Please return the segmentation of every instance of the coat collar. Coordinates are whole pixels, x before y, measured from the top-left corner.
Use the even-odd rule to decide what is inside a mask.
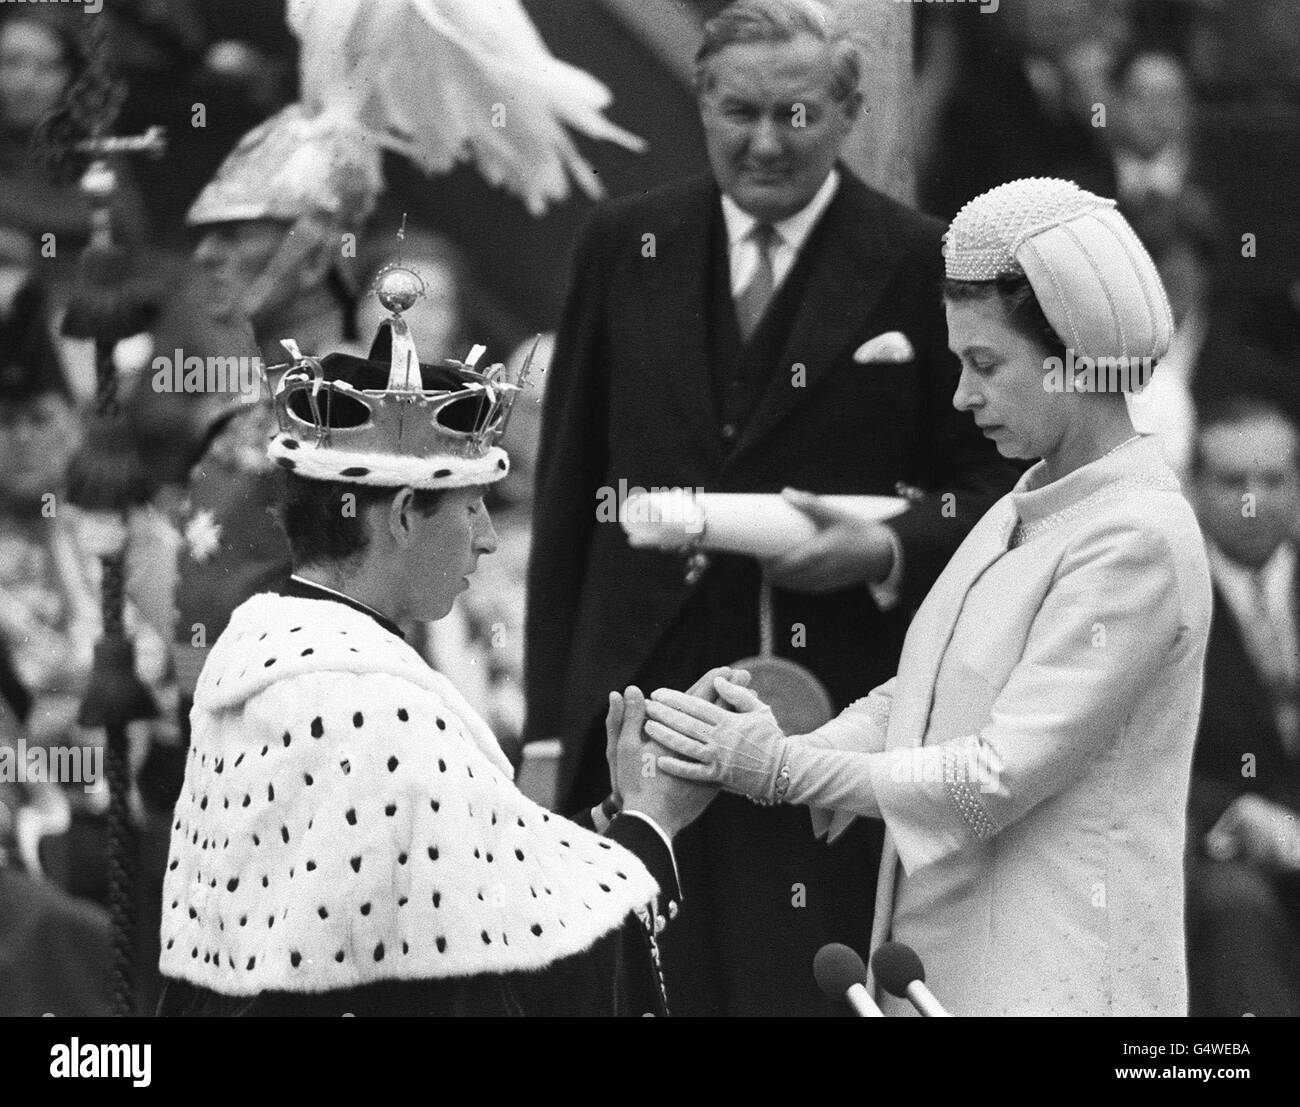
[[[504,778],[513,778],[513,769],[488,726],[448,680],[399,637],[389,633],[367,612],[335,600],[260,593],[238,606],[210,653],[195,687],[195,708],[213,712],[240,707],[275,683],[310,673],[382,674],[404,680],[438,696],[455,712],[465,732]]]
[[[509,783],[510,767],[489,730],[447,680],[368,616],[340,603],[261,594],[240,605],[212,652],[196,693],[184,786],[175,808],[163,899],[161,971],[225,995],[339,990],[385,980],[442,979],[535,970],[571,957],[622,926],[629,912],[643,910],[657,892],[653,876],[624,849],[538,807]]]
[[[1041,461],[1025,473],[1009,496],[1019,522],[1012,543],[1018,545],[1050,530],[1090,507],[1099,499],[1120,493],[1136,483],[1173,491],[1180,491],[1180,483],[1164,461],[1157,436],[1143,435],[1123,444],[1104,456],[1055,481],[1046,483],[1045,463]]]
[[[837,167],[833,168],[811,201],[795,214],[772,225],[781,241],[799,252],[838,190],[842,175]],[[720,199],[729,247],[733,249],[750,236],[760,221],[725,194]]]
[[[294,573],[278,591],[279,595],[341,603],[369,616],[387,632],[405,640],[405,634],[397,624],[372,607],[343,593],[320,584],[306,579]]]
[[[969,590],[988,568],[1012,547],[1037,538],[1107,497],[1121,494],[1137,484],[1177,491],[1180,483],[1165,463],[1156,436],[1144,436],[1054,482],[1044,484],[1045,469],[1041,462],[1024,474],[1011,493],[991,507],[961,545],[919,609],[907,634],[898,671],[907,674],[895,697],[889,725],[889,747],[920,744],[929,715],[937,673]]]

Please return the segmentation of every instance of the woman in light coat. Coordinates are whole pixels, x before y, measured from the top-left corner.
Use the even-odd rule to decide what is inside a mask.
[[[799,803],[813,808],[814,826],[834,838],[856,817],[883,818],[887,829],[871,945],[902,940],[920,953],[930,989],[956,1015],[1178,1015],[1186,1013],[1182,857],[1189,768],[1198,719],[1211,593],[1201,534],[1155,439],[1134,434],[1123,398],[1167,347],[1171,326],[1168,302],[1150,259],[1114,205],[1067,182],[1035,179],[1004,185],[975,199],[958,214],[945,241],[949,339],[963,366],[953,403],[973,417],[1006,457],[1042,459],[976,525],[923,603],[908,633],[897,676],[814,733],[786,737],[753,693],[722,681],[718,689],[733,711],[667,689],[653,693],[646,733],[669,751],[658,759],[663,770],[713,782],[762,802]],[[1087,369],[1098,357],[1131,359],[1100,375]],[[888,1011],[911,1008],[880,996]]]

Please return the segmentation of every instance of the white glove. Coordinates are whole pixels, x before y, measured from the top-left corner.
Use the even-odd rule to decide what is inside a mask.
[[[733,793],[744,795],[760,803],[775,803],[776,781],[787,756],[789,743],[767,705],[748,689],[718,676],[714,683],[720,702],[716,705],[671,689],[657,689],[647,703],[645,734],[674,756],[660,755],[656,765],[665,772],[689,780],[714,783]]]

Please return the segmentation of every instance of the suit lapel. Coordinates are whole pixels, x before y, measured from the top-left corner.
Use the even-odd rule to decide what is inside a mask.
[[[900,257],[875,217],[868,191],[847,169],[841,168],[842,180],[835,197],[809,237],[782,293],[793,280],[802,286],[790,289],[800,301],[779,361],[773,365],[759,403],[728,460],[728,466],[755,447],[811,394],[848,352],[845,347],[853,341],[863,321],[873,312]],[[792,370],[797,363],[804,366],[804,387],[792,387]]]
[[[722,462],[724,450],[719,437],[710,366],[709,330],[706,317],[713,260],[711,254],[722,217],[717,189],[709,178],[701,178],[695,191],[677,208],[665,226],[645,228],[656,235],[656,260],[645,262],[644,304],[643,320],[670,320],[670,326],[648,326],[645,341],[658,355],[653,359],[684,414],[685,425],[672,433],[684,440],[703,445],[715,470]]]

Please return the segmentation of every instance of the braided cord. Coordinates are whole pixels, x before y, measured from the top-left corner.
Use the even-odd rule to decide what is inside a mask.
[[[113,1014],[126,1018],[135,1014],[134,950],[135,946],[134,905],[137,841],[129,805],[130,783],[129,759],[126,720],[111,720],[106,728],[105,771],[109,788],[108,826],[109,908],[112,942],[111,979]],[[101,608],[104,640],[121,640],[124,636],[124,592],[125,576],[124,555],[119,553],[101,558],[102,572]]]

